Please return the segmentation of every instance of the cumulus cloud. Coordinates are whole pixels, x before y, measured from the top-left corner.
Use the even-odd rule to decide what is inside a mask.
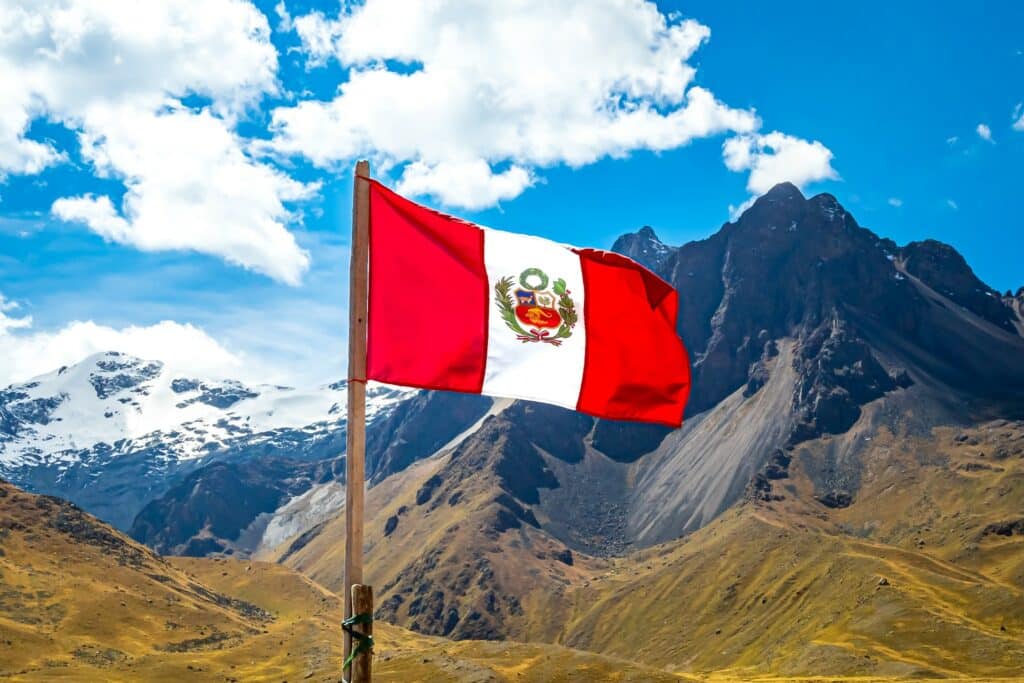
[[[308,197],[317,187],[300,184],[248,153],[246,141],[233,132],[238,116],[267,93],[277,93],[277,53],[270,41],[266,17],[246,0],[153,0],[143,3],[113,3],[96,0],[13,0],[0,6],[0,25],[6,27],[0,51],[0,173],[37,173],[62,157],[49,143],[27,138],[30,122],[42,116],[78,132],[83,156],[101,176],[123,180],[128,193],[119,207],[107,196],[66,198],[53,205],[59,217],[80,221],[108,239],[148,249],[189,249],[213,255],[294,284],[309,262],[286,227],[292,216],[283,204]],[[204,107],[186,108],[181,101],[190,95],[203,97]]]
[[[579,0],[554,3],[538,0],[511,3],[453,0],[413,4],[392,0],[370,0],[358,5],[346,5],[337,19],[315,12],[291,20],[312,67],[334,58],[351,71],[331,101],[307,101],[273,111],[273,139],[266,149],[280,155],[302,155],[322,168],[333,168],[363,154],[385,167],[402,166],[399,184],[408,191],[432,195],[448,205],[477,208],[516,196],[533,183],[536,169],[562,164],[575,168],[608,157],[623,157],[636,150],[669,150],[718,133],[754,133],[760,122],[753,111],[729,107],[704,88],[693,85],[695,70],[687,61],[709,37],[710,30],[696,21],[663,15],[653,3],[634,0]]]
[[[53,213],[64,220],[81,222],[106,239],[132,245],[144,251],[190,249],[218,256],[290,284],[297,284],[309,264],[309,258],[282,224],[291,218],[283,202],[308,198],[318,187],[299,183],[268,165],[252,163],[241,149],[241,142],[224,120],[209,113],[179,109],[159,114],[112,110],[93,115],[104,136],[87,130],[80,137],[82,152],[100,174],[123,177],[127,189],[119,213],[107,196],[83,196],[58,199],[52,206]]]
[[[242,359],[225,348],[201,329],[189,324],[167,321],[148,326],[132,326],[117,328],[97,324],[92,321],[73,321],[58,330],[50,332],[33,330],[31,316],[16,317],[17,305],[7,300],[0,293],[0,346],[5,350],[0,356],[0,387],[55,370],[59,366],[73,364],[94,353],[109,351],[119,351],[146,359],[161,360],[173,369],[203,376],[224,377],[242,366]]]
[[[1018,103],[1014,109],[1012,116],[1013,121],[1012,128],[1016,131],[1024,131],[1024,103]]]
[[[749,171],[747,189],[755,196],[765,193],[778,183],[790,182],[801,188],[812,182],[839,178],[838,174],[832,166],[833,153],[819,141],[808,141],[776,131],[766,134],[741,135],[728,139],[723,145],[723,156],[726,167],[735,172]],[[730,207],[734,217],[751,205],[754,197],[738,207]]]
[[[976,133],[981,139],[989,142],[993,142],[992,132],[990,128],[987,124],[983,123],[979,123],[976,128]]]
[[[519,166],[512,166],[502,173],[495,173],[485,160],[476,160],[465,162],[443,162],[433,165],[418,161],[411,163],[405,170],[397,188],[402,194],[444,196],[447,203],[470,209],[480,209],[517,196],[535,182],[529,171]]]
[[[283,0],[281,0],[274,6],[274,11],[279,20],[277,30],[282,31],[289,31],[293,29],[292,18]]]

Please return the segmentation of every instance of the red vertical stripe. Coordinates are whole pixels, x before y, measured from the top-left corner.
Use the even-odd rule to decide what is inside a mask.
[[[401,197],[373,181],[370,193],[370,253],[367,378],[400,385],[479,393],[483,383],[487,349],[488,284],[484,262],[483,231],[476,226],[428,209]]]
[[[676,427],[680,425],[690,387],[690,371],[688,357],[676,330],[678,299],[677,291],[652,273],[630,259],[614,253],[579,248],[585,290],[586,358],[577,410],[601,417],[654,422]]]

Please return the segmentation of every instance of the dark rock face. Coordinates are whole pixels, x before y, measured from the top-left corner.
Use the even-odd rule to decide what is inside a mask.
[[[1017,333],[1012,321],[1014,313],[1004,305],[999,294],[978,279],[963,257],[952,246],[933,240],[912,242],[900,249],[899,253],[905,264],[906,271],[919,279],[934,290],[982,318],[1012,333]]]
[[[429,502],[434,493],[441,485],[443,481],[440,476],[434,475],[425,481],[418,490],[415,499],[416,505],[423,505]]]
[[[764,480],[777,480],[789,478],[789,466],[792,459],[790,453],[781,449],[776,449],[760,472]]]
[[[539,503],[540,489],[555,489],[560,484],[539,450],[570,461],[582,457],[582,440],[593,426],[593,419],[561,408],[519,401],[500,414],[486,419],[481,427],[454,450],[450,461],[444,470],[427,479],[418,490],[415,499],[417,505],[426,505],[430,511],[444,505],[460,505],[467,487],[481,485],[496,485],[497,493],[485,507],[487,520],[483,532],[490,535],[518,527],[524,522],[532,526],[539,526],[529,506]]]
[[[680,292],[679,330],[690,351],[694,362],[694,391],[688,411],[692,414],[714,405],[731,392],[749,382],[748,392],[754,392],[764,379],[754,366],[764,355],[766,342],[784,337],[810,337],[813,331],[852,308],[869,311],[902,311],[889,323],[904,330],[913,327],[913,310],[923,305],[905,280],[900,280],[887,256],[885,243],[860,225],[828,194],[806,200],[794,186],[783,183],[761,198],[735,223],[729,224],[710,239],[682,246],[674,262],[670,260],[671,272],[665,272]]]
[[[800,418],[793,437],[794,443],[826,434],[840,434],[850,428],[860,416],[860,406],[871,401],[896,388],[896,380],[890,376],[875,358],[867,344],[851,335],[844,324],[836,321],[831,325],[824,325],[813,332],[802,344],[796,362],[800,372],[801,381],[794,399],[794,406]]]
[[[598,420],[593,431],[593,446],[615,461],[627,463],[636,461],[645,454],[654,450],[672,430],[666,427],[656,425],[602,420]]]
[[[199,389],[201,383],[199,380],[182,378],[176,378],[172,380],[171,385],[172,390],[176,393],[183,393]]]
[[[827,507],[834,508],[844,508],[849,506],[852,502],[852,497],[849,492],[838,490],[832,490],[818,496],[818,500]]]
[[[574,560],[573,555],[571,550],[567,548],[562,550],[555,553],[554,558],[558,561],[569,566],[573,566]]]
[[[162,369],[162,364],[158,362],[143,363],[134,358],[117,353],[112,351],[105,359],[97,361],[96,366],[101,372],[91,374],[89,378],[98,398],[104,399],[129,389],[141,390],[140,385],[157,377]]]
[[[221,409],[227,409],[244,399],[255,398],[260,394],[249,389],[239,382],[233,381],[227,381],[217,384],[211,384],[184,379],[174,379],[172,383],[172,390],[178,393],[197,390],[202,391],[199,395],[188,399],[178,404],[179,409],[198,402]]]
[[[135,519],[130,531],[131,537],[164,554],[196,556],[233,551],[233,543],[259,514],[272,512],[291,497],[307,490],[327,474],[330,478],[343,477],[343,458],[315,463],[306,463],[278,458],[255,458],[242,462],[218,462],[193,472],[163,496],[145,506]]]
[[[5,407],[0,404],[0,435],[10,437],[16,436],[18,432],[19,420]]]
[[[749,367],[747,382],[743,393],[744,397],[749,398],[758,392],[767,382],[770,378],[768,367],[769,362],[778,355],[778,348],[775,340],[764,340],[767,336],[767,331],[762,330],[758,337],[759,342],[764,341],[764,347],[761,358]]]
[[[0,404],[9,415],[10,425],[10,431],[6,432],[14,436],[17,432],[16,427],[17,423],[30,423],[45,425],[50,423],[53,413],[66,399],[65,395],[33,399],[29,400],[26,394],[14,391],[0,392]],[[4,419],[0,417],[0,425]]]
[[[745,491],[745,496],[747,500],[767,502],[779,501],[785,498],[779,494],[773,492],[773,488],[769,479],[764,472],[758,472],[750,481]]]
[[[492,504],[493,508],[492,523],[483,532],[494,539],[503,531],[520,528],[524,522],[534,527],[540,526],[530,509],[525,507],[507,493],[501,493],[495,497]]]
[[[465,444],[467,448],[456,452],[455,456],[459,459],[459,469],[466,477],[483,467],[490,468],[497,477],[503,489],[523,503],[532,504],[539,502],[539,488],[555,488],[560,485],[529,438],[529,434],[516,424],[501,417],[493,418],[481,429],[480,440]]]
[[[503,418],[515,423],[530,442],[552,455],[567,462],[577,462],[583,457],[584,449],[583,440],[593,427],[596,420],[586,415],[554,406],[524,401],[518,401],[505,411]]]
[[[983,531],[983,535],[999,535],[1003,536],[1024,535],[1024,518],[1012,520],[990,524]]]
[[[620,236],[612,246],[612,251],[622,254],[629,257],[653,271],[657,272],[671,255],[673,250],[662,242],[650,226],[645,226],[635,233],[630,233]]]
[[[389,415],[374,426],[367,436],[367,466],[369,479],[374,483],[404,469],[414,462],[435,452],[483,416],[491,406],[491,399],[477,395],[442,392],[421,392],[413,398],[401,404]]]
[[[11,473],[19,485],[29,490],[50,493],[70,499],[101,519],[122,531],[127,531],[141,508],[155,496],[161,495],[183,477],[206,463],[198,459],[177,460],[172,448],[159,444],[126,453],[118,453],[126,444],[120,440],[112,444],[100,443],[89,449],[82,449],[76,453],[77,462],[68,467],[35,465],[23,467]]]

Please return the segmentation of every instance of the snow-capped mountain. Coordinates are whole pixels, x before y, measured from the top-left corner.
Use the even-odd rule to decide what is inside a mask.
[[[295,459],[316,460],[339,456],[344,452],[346,389],[344,381],[305,390],[269,385],[248,386],[238,381],[197,378],[174,372],[159,362],[107,351],[0,392],[0,475],[32,490],[66,497],[122,528],[127,528],[140,508],[190,472],[213,461],[259,455],[282,455]],[[367,420],[370,425],[417,392],[371,384],[368,390]]]

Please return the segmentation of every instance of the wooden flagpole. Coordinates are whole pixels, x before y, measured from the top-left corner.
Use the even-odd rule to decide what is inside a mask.
[[[368,587],[362,587],[363,517],[365,478],[365,412],[368,288],[369,230],[370,213],[369,198],[369,163],[364,160],[357,162],[353,182],[353,215],[351,249],[349,298],[349,338],[346,465],[346,541],[344,579],[345,619],[368,611],[372,616],[372,597],[370,604],[361,598],[358,613],[353,610],[354,594],[360,597],[369,593]],[[367,652],[357,656],[343,675],[351,683],[369,683],[371,679],[371,654]],[[346,661],[353,647],[353,636],[345,632],[343,652]],[[362,633],[370,633],[371,624],[357,624],[353,628]]]

